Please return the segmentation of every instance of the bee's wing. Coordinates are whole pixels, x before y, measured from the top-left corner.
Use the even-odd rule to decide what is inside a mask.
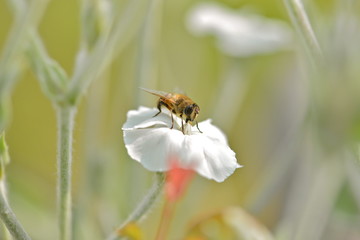
[[[140,87],[139,88],[149,93],[157,96],[163,98],[170,99],[170,98],[172,94],[167,92],[154,90],[149,89]]]

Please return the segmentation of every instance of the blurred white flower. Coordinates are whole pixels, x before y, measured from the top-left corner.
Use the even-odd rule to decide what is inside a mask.
[[[223,53],[235,57],[246,57],[254,55],[270,53],[283,49],[289,48],[292,38],[292,31],[284,22],[277,20],[270,19],[257,15],[245,13],[238,10],[231,9],[216,3],[201,3],[190,10],[187,19],[187,26],[190,31],[197,35],[205,35],[207,34],[216,36],[218,40],[218,46]]]
[[[125,145],[130,156],[135,160],[139,162],[147,169],[151,171],[166,171],[170,170],[171,166],[170,160],[175,156],[178,160],[182,168],[191,169],[203,176],[221,183],[236,170],[235,169],[241,167],[236,161],[235,154],[229,147],[225,136],[218,128],[212,125],[210,119],[199,123],[199,128],[204,133],[200,133],[197,128],[187,124],[186,135],[181,132],[181,119],[174,116],[174,128],[170,130],[171,124],[170,112],[164,109],[159,115],[153,117],[159,110],[141,107],[137,110],[128,111],[127,120],[123,127]]]

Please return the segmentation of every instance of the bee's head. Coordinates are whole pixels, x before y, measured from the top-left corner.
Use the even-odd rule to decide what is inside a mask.
[[[198,105],[194,103],[194,104],[189,105],[184,109],[184,113],[186,116],[187,121],[189,121],[193,122],[196,118],[200,111],[200,109]]]

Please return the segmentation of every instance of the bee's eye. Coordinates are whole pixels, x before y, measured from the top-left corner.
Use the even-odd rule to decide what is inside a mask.
[[[193,107],[194,106],[190,105],[186,107],[185,107],[184,111],[185,115],[190,116],[193,111]]]

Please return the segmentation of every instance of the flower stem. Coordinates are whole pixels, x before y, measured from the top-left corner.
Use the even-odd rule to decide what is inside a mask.
[[[322,58],[323,58],[321,49],[312,27],[301,0],[284,0],[284,3],[290,16],[294,26],[298,32],[303,38],[307,49],[312,58],[317,65]]]
[[[156,201],[163,188],[165,181],[165,174],[161,172],[157,172],[159,173],[156,173],[156,180],[146,196],[145,197],[138,205],[135,209],[125,221],[108,237],[108,240],[114,240],[120,238],[119,234],[123,228],[127,226],[130,223],[140,221],[146,214],[149,211]]]
[[[2,180],[0,183],[0,217],[8,230],[14,238],[14,239],[21,240],[29,240],[31,239],[29,235],[26,232],[18,220],[8,204],[5,194],[4,183]]]
[[[8,202],[8,198],[6,186],[5,181],[5,175],[2,171],[1,181],[0,179],[0,190],[1,194],[5,201],[6,202]],[[1,225],[2,231],[2,235],[0,239],[8,240],[12,240],[12,237],[4,222],[3,221]],[[4,171],[4,166],[2,161],[2,170]]]
[[[72,218],[71,199],[71,175],[72,153],[73,125],[76,109],[75,107],[65,106],[61,106],[57,109],[58,113],[58,180],[58,204],[59,237],[60,240],[67,240],[71,239]]]

